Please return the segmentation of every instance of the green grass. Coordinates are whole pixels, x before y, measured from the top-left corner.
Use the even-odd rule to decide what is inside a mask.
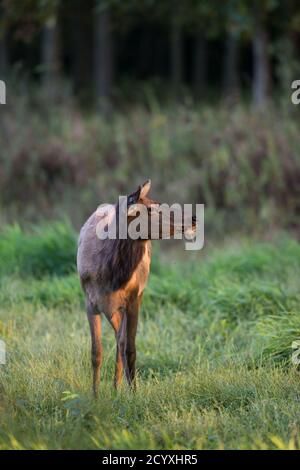
[[[76,254],[76,238],[72,227],[67,223],[58,222],[40,227],[33,227],[30,233],[24,232],[18,225],[8,226],[3,230],[0,236],[0,256],[2,261],[0,268],[1,274],[7,274],[15,272],[21,275],[32,275],[36,277],[40,277],[46,274],[65,275],[74,269],[74,261]]]
[[[134,395],[124,383],[118,394],[112,388],[115,348],[113,333],[105,320],[103,330],[104,358],[100,396],[97,402],[92,399],[88,325],[85,316],[83,298],[75,270],[75,237],[71,227],[65,224],[33,228],[33,235],[14,227],[5,228],[0,237],[0,338],[6,342],[8,364],[0,366],[0,449],[67,449],[72,448],[95,449],[147,449],[300,448],[300,375],[291,361],[291,343],[300,338],[300,245],[286,236],[272,242],[245,241],[210,251],[207,247],[188,262],[160,262],[159,251],[155,250],[152,274],[144,298],[137,339],[138,361],[138,389]]]

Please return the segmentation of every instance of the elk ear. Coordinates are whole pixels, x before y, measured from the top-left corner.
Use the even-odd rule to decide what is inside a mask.
[[[148,193],[150,191],[151,185],[151,180],[149,179],[141,186],[140,197],[140,198],[144,198]]]
[[[141,190],[141,186],[139,186],[138,190],[133,193],[130,194],[127,198],[127,205],[128,207],[137,203],[140,197]]]
[[[137,203],[139,199],[141,199],[145,197],[148,193],[150,189],[151,185],[151,180],[147,180],[143,185],[140,185],[138,189],[133,193],[128,196],[127,201],[127,205],[129,206]]]

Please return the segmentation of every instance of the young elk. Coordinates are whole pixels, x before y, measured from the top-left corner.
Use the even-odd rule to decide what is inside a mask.
[[[115,332],[116,340],[116,362],[114,384],[116,389],[120,383],[124,369],[128,384],[135,386],[135,373],[136,351],[135,341],[138,321],[138,314],[144,290],[150,269],[151,251],[150,231],[136,239],[130,238],[127,228],[138,215],[137,206],[142,205],[145,210],[148,226],[151,227],[152,218],[159,212],[160,204],[147,197],[151,184],[149,180],[126,198],[123,204],[100,206],[90,217],[81,229],[78,246],[77,265],[82,287],[86,297],[86,306],[91,335],[91,351],[93,370],[93,390],[96,397],[98,393],[102,357],[101,334],[101,313],[105,315]],[[119,236],[118,227],[115,239],[99,237],[98,229],[100,224],[107,229],[114,221],[116,228],[123,212],[125,214],[127,237]],[[187,227],[181,220],[179,226],[174,221],[174,217],[169,220],[169,233],[171,237],[179,229],[182,233]],[[161,225],[161,217],[159,217],[159,234],[158,238],[163,238],[163,231]],[[191,231],[196,230],[194,217],[190,226]]]

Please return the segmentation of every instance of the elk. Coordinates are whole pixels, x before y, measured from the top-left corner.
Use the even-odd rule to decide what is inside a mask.
[[[112,206],[100,206],[89,218],[81,229],[78,243],[77,266],[82,288],[85,294],[87,315],[89,323],[91,336],[91,355],[93,370],[93,391],[96,398],[98,394],[102,356],[101,333],[101,314],[104,314],[114,330],[116,339],[116,361],[114,381],[115,389],[120,385],[124,370],[128,384],[135,389],[135,377],[136,347],[135,343],[138,321],[138,316],[144,289],[146,285],[150,269],[151,257],[151,233],[147,232],[145,236],[134,239],[129,237],[121,238],[118,231],[115,239],[106,238],[101,240],[97,235],[97,227],[100,221],[106,228],[115,220],[119,220],[121,211],[125,211],[128,225],[136,218],[137,214],[136,208],[142,205],[146,210],[149,226],[154,215],[160,209],[160,203],[151,199],[147,196],[152,182],[148,180],[136,190],[125,198],[125,204],[121,207],[119,203]],[[170,236],[174,235],[176,228],[174,218],[169,221]],[[196,222],[194,216],[190,227],[194,231]],[[184,233],[185,226],[182,222],[179,229]],[[158,238],[163,238],[161,227]]]

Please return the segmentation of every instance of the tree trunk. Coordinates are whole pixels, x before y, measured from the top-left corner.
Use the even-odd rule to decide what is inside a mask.
[[[92,98],[91,93],[91,83],[93,85],[92,73],[93,73],[92,55],[93,45],[93,24],[94,18],[92,14],[94,2],[93,0],[73,0],[74,4],[74,8],[70,11],[71,25],[71,34],[72,48],[71,57],[74,92],[77,100],[83,105],[87,105]]]
[[[228,33],[226,40],[225,47],[223,69],[223,94],[225,98],[230,100],[234,99],[238,96],[239,90],[239,83],[238,60],[239,53],[238,46],[238,42],[237,38],[234,34]]]
[[[182,57],[183,55],[183,49],[182,32],[181,27],[176,17],[172,20],[171,31],[171,79],[172,87],[174,95],[177,99],[180,98],[180,94],[182,85],[183,71],[182,73],[183,63]]]
[[[98,108],[99,106],[101,110],[107,111],[110,107],[110,101],[113,77],[113,41],[112,37],[110,13],[108,9],[96,11],[95,15],[94,36],[94,74],[95,96]]]
[[[57,19],[54,17],[49,18],[44,27],[42,35],[42,66],[43,70],[42,81],[45,90],[46,96],[49,101],[53,101],[55,99],[58,89],[58,83],[57,83],[59,71],[59,64],[58,41]]]
[[[194,69],[193,79],[194,95],[197,100],[203,98],[205,94],[206,89],[207,69],[207,45],[206,40],[201,33],[197,33],[195,39]]]
[[[8,71],[8,61],[7,48],[4,34],[1,38],[0,36],[0,79],[5,79]]]
[[[253,40],[253,84],[252,89],[253,101],[254,105],[263,108],[267,101],[269,93],[270,83],[270,66],[268,52],[268,38],[267,33],[262,26],[259,21],[257,21],[254,35]]]

